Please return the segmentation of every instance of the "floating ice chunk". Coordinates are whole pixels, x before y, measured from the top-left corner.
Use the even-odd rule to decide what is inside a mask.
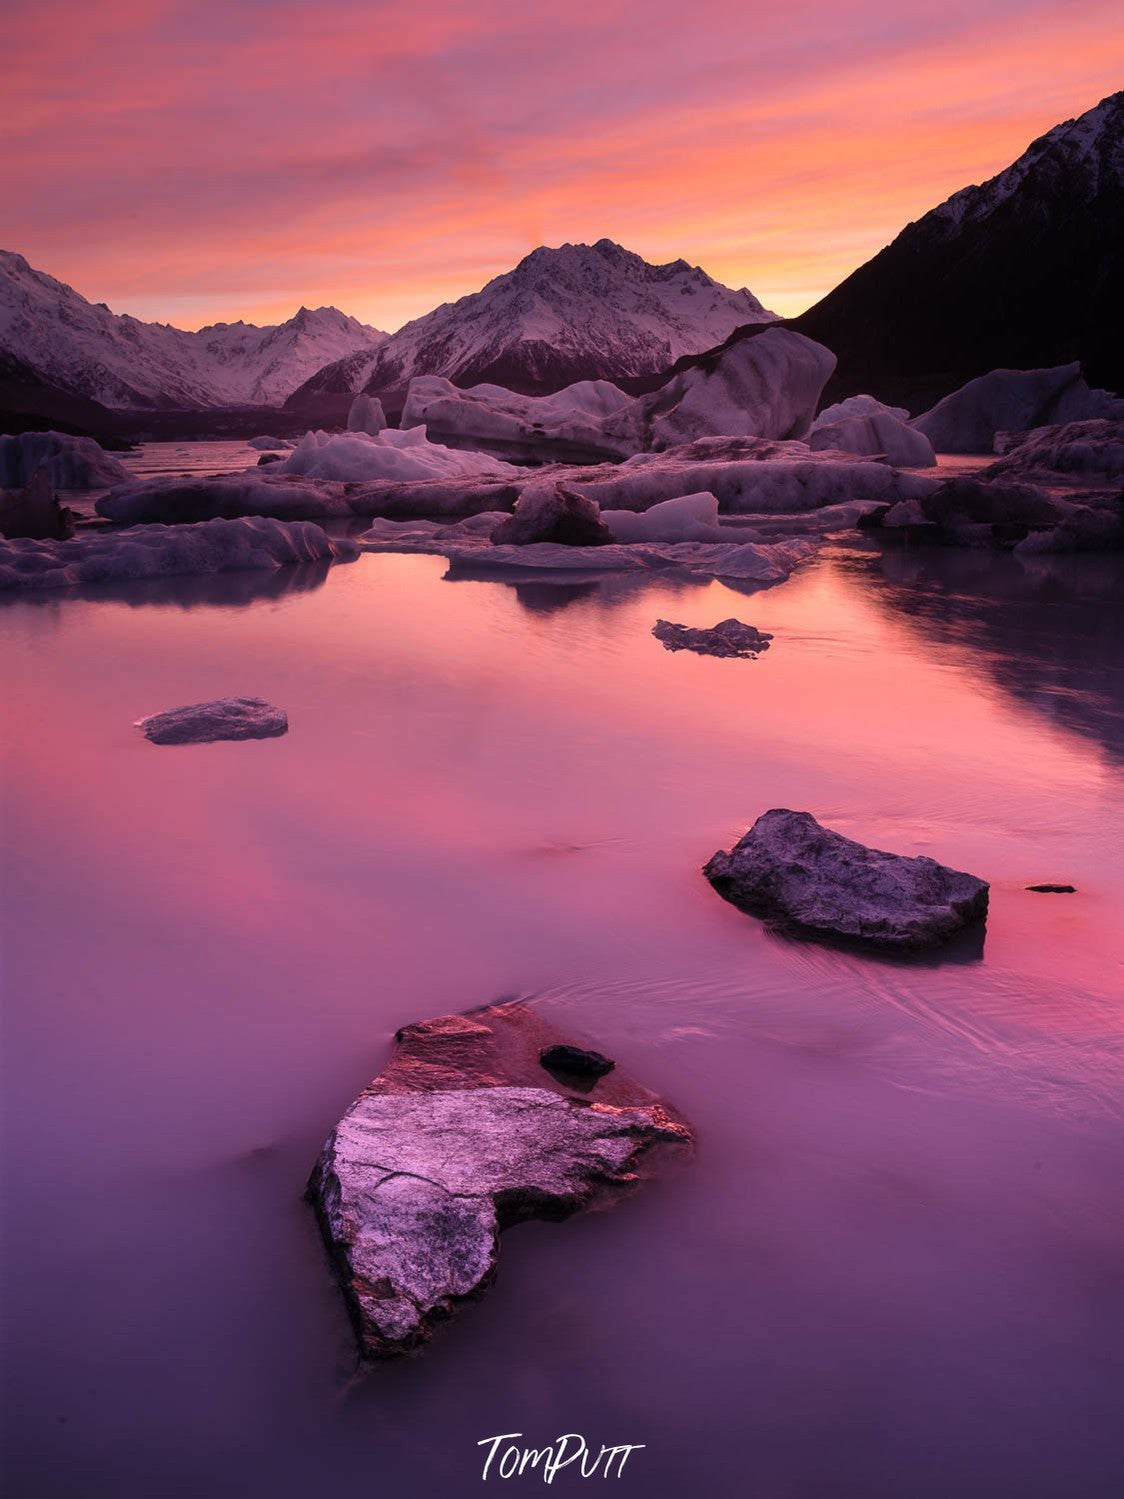
[[[913,427],[927,435],[937,452],[991,453],[998,432],[1014,432],[1093,419],[1124,420],[1124,400],[1106,391],[1091,389],[1082,376],[1079,362],[1038,371],[998,369],[968,382],[914,420]]]
[[[28,485],[40,469],[45,470],[48,483],[55,489],[71,490],[94,489],[111,486],[127,478],[126,469],[114,458],[105,452],[93,438],[50,432],[24,432],[14,436],[0,436],[0,488],[17,489]]]
[[[359,548],[351,540],[328,537],[320,527],[309,522],[286,523],[262,517],[233,520],[219,519],[188,525],[146,525],[118,532],[88,532],[70,540],[41,541],[18,539],[0,542],[0,590],[57,588],[75,585],[181,575],[212,574],[243,570],[271,570],[318,561],[348,561],[358,556]]]
[[[717,350],[694,358],[661,387],[603,423],[607,434],[631,441],[633,451],[660,450],[710,435],[749,435],[780,439],[802,437],[809,428],[824,386],[835,367],[835,357],[826,348],[791,330],[772,328],[761,334],[737,339]]]
[[[357,482],[383,479],[399,481],[512,473],[516,470],[499,459],[478,452],[454,450],[428,441],[424,426],[410,429],[387,429],[376,434],[356,430],[334,435],[321,431],[307,433],[293,453],[275,468],[275,472],[345,482]]]
[[[381,401],[361,392],[356,396],[349,409],[346,429],[351,432],[363,432],[376,436],[388,426]]]
[[[718,518],[718,500],[711,492],[703,491],[660,502],[640,512],[628,510],[603,510],[601,516],[615,540],[621,542],[652,541],[712,541],[722,539]]]
[[[843,420],[858,416],[889,415],[904,423],[910,420],[910,413],[906,408],[889,406],[869,394],[856,394],[825,408],[818,413],[810,429],[812,433],[822,426],[827,426]]]
[[[424,424],[435,438],[452,440],[457,446],[487,449],[518,458],[611,457],[622,455],[621,443],[607,438],[602,428],[604,419],[632,405],[634,399],[608,381],[581,381],[547,396],[527,396],[485,383],[463,390],[436,376],[426,376],[411,380],[402,418],[404,425]]]
[[[1025,477],[1049,480],[1062,478],[1094,484],[1103,483],[1117,484],[1124,480],[1124,418],[1117,420],[1075,421],[1043,428],[1029,433],[986,471],[986,476]]]
[[[295,446],[291,440],[263,435],[248,440],[248,446],[257,450],[265,452],[272,452],[290,450]]]
[[[132,480],[116,486],[94,504],[97,515],[124,524],[155,522],[172,524],[257,515],[289,520],[352,516],[353,510],[341,483],[279,476],[282,463],[274,463],[264,473],[254,469],[238,474],[204,477],[155,476]]]
[[[815,451],[842,451],[864,456],[877,456],[892,465],[903,467],[934,467],[937,460],[928,436],[886,411],[845,416],[824,425],[819,419],[808,436],[808,444]]]

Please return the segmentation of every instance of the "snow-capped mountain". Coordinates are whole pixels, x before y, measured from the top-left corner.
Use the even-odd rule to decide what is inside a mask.
[[[19,254],[0,250],[0,351],[19,359],[55,386],[114,408],[189,408],[280,404],[317,369],[348,354],[376,347],[386,336],[332,308],[305,309],[279,326],[259,327],[241,322],[216,324],[194,333],[113,313],[103,304],[92,304],[68,286],[35,269]]]
[[[1121,91],[1078,118],[1061,123],[1036,141],[1009,167],[983,184],[964,188],[900,233],[894,242],[793,323],[796,328],[830,347],[840,359],[827,399],[864,390],[919,410],[971,378],[998,367],[1040,368],[1080,361],[1090,382],[1121,389],[1124,380],[1124,128],[1124,95]]]
[[[377,349],[354,354],[321,371],[291,398],[293,406],[318,397],[403,390],[415,375],[439,375],[461,386],[487,382],[530,393],[559,389],[577,380],[639,377],[667,367],[682,355],[718,345],[738,326],[775,320],[747,290],[731,290],[682,260],[656,266],[605,238],[593,245],[573,244],[534,250],[511,271],[493,279],[483,289],[409,323]]]

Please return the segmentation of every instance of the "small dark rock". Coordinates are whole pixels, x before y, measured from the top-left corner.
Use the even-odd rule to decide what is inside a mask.
[[[54,494],[45,467],[39,467],[26,487],[16,490],[0,491],[0,536],[7,538],[18,538],[64,540],[74,536],[74,512],[68,508],[61,506]]]
[[[616,1063],[601,1053],[566,1044],[559,1044],[543,1049],[540,1058],[542,1066],[550,1071],[563,1072],[586,1077],[602,1077],[613,1069]]]
[[[1041,883],[1029,885],[1025,887],[1029,892],[1060,894],[1076,893],[1076,887],[1070,884]]]
[[[687,650],[719,657],[755,658],[759,653],[768,649],[773,636],[730,617],[711,628],[694,628],[660,619],[653,628],[652,633],[670,651]]]
[[[286,453],[278,452],[268,452],[261,455],[257,461],[257,466],[264,466],[276,463],[281,461],[288,456]]]
[[[491,535],[494,545],[518,545],[545,543],[582,547],[611,544],[613,538],[596,502],[559,485],[539,483],[531,486],[522,493],[511,516],[500,524]]]

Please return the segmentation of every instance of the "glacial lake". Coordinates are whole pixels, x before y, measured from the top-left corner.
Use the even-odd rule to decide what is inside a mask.
[[[634,578],[577,584],[447,581],[441,558],[368,555],[325,574],[180,580],[5,601],[0,607],[0,685],[6,720],[2,771],[7,1492],[15,1499],[458,1498],[479,1492],[485,1439],[506,1432],[537,1448],[570,1431],[605,1445],[642,1444],[610,1491],[656,1499],[1117,1498],[1124,1489],[1124,649],[1124,560],[874,550],[828,543],[818,562],[769,592]],[[672,1099],[698,1128],[698,1159],[606,1212],[509,1231],[496,1284],[416,1357],[357,1376],[350,1330],[302,1187],[326,1134],[387,1056],[399,1024],[519,994]],[[987,938],[914,963],[883,961],[774,936],[711,892],[700,866],[772,806],[797,808],[873,846],[930,855],[992,881]],[[257,743],[155,748],[131,725],[156,710],[228,694],[258,694],[289,710],[289,736]],[[710,625],[731,614],[776,636],[756,662],[667,653],[649,633],[657,618]],[[1076,884],[1072,897],[1026,893],[1041,880]],[[554,1490],[588,1488],[570,1469]]]

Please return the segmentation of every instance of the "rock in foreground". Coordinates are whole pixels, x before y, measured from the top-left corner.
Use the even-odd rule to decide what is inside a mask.
[[[141,720],[136,725],[149,740],[156,744],[189,744],[278,737],[288,732],[287,714],[259,697],[232,697],[165,711]]]
[[[686,649],[697,653],[723,657],[754,657],[768,649],[773,636],[730,617],[711,628],[694,628],[660,619],[651,632],[662,642],[667,650],[674,651]]]
[[[776,808],[762,815],[731,851],[715,853],[703,872],[723,898],[781,928],[809,938],[839,940],[895,951],[922,949],[940,944],[964,927],[983,920],[987,914],[989,885],[976,877],[946,867],[926,856],[908,857],[869,848],[821,826],[810,814]]]
[[[496,1273],[500,1230],[531,1217],[554,1219],[610,1200],[655,1163],[654,1147],[690,1147],[692,1132],[670,1107],[617,1069],[578,1092],[539,1065],[543,1049],[567,1042],[525,1005],[511,1003],[409,1025],[397,1034],[397,1050],[389,1064],[358,1098],[331,1133],[308,1185],[364,1359],[398,1356],[427,1341],[437,1323],[453,1314],[463,1300],[486,1288]]]

